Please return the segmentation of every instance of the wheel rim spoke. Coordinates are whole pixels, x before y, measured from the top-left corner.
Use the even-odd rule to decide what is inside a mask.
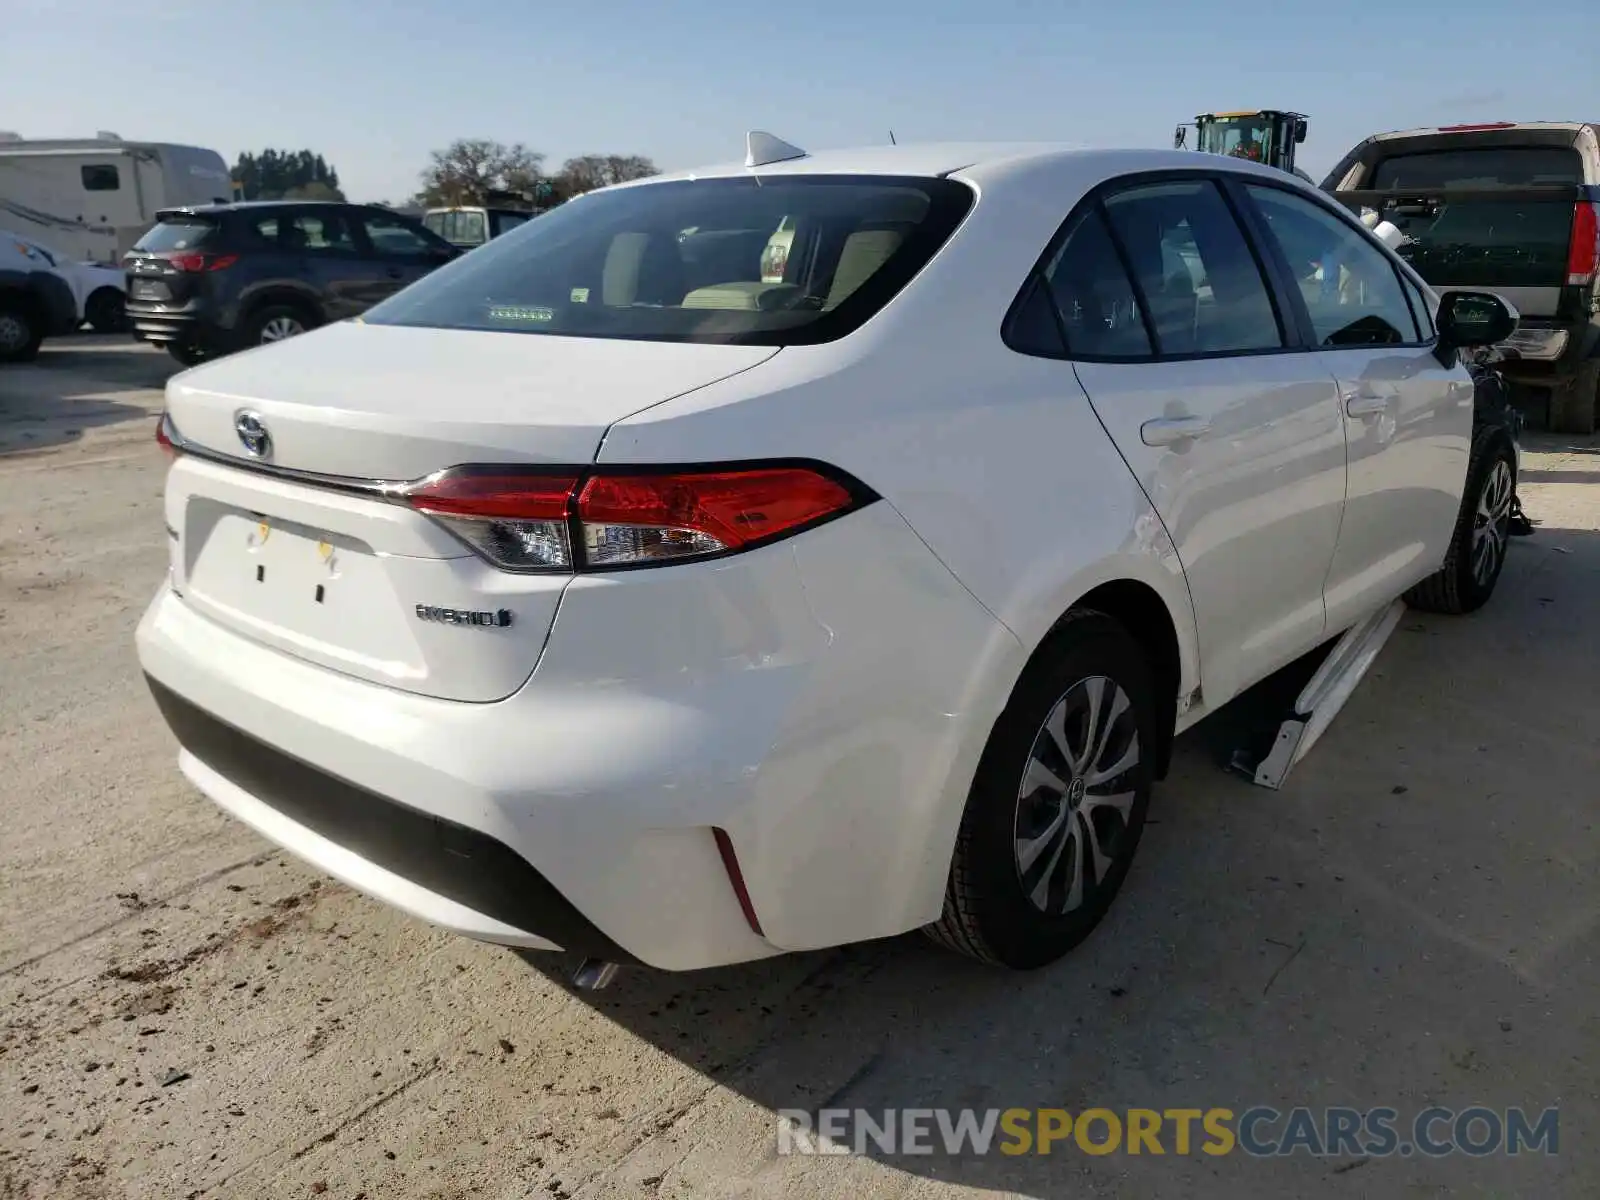
[[[1030,895],[1035,905],[1042,909],[1047,908],[1052,884],[1067,844],[1076,841],[1071,826],[1063,821],[1063,834],[1053,840],[1053,849],[1050,857]],[[1081,855],[1081,850],[1074,848],[1074,861]]]
[[[1018,864],[1024,875],[1028,874],[1039,859],[1052,845],[1056,845],[1056,851],[1059,855],[1059,842],[1066,839],[1058,837],[1066,821],[1069,810],[1063,803],[1055,817],[1045,830],[1033,838],[1017,838],[1017,854]]]
[[[1101,676],[1085,681],[1084,687],[1087,694],[1088,706],[1086,723],[1083,734],[1082,750],[1069,756],[1069,763],[1074,774],[1079,773],[1087,766],[1098,736],[1105,682]]]
[[[1029,760],[1019,798],[1026,798],[1042,790],[1065,796],[1069,789],[1069,784],[1061,779],[1035,756]]]
[[[1084,775],[1084,781],[1087,788],[1102,786],[1124,774],[1139,762],[1140,748],[1136,732],[1132,737],[1125,752],[1109,767],[1097,768]]]
[[[1488,584],[1498,566],[1508,545],[1510,512],[1514,490],[1509,465],[1502,459],[1496,462],[1480,493],[1475,515],[1471,544],[1471,565],[1474,579],[1480,586]]]

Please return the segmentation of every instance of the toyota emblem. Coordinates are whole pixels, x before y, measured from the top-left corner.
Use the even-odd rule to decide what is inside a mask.
[[[272,448],[271,436],[264,422],[258,413],[246,410],[235,414],[234,428],[241,443],[249,454],[258,458],[266,458],[270,456]]]

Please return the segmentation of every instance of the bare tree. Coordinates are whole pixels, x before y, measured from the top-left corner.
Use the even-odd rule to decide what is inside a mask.
[[[568,159],[563,165],[557,177],[561,191],[568,196],[606,186],[660,174],[659,170],[650,158],[638,155],[587,155]]]
[[[533,193],[543,178],[542,167],[545,156],[519,143],[509,146],[487,139],[458,139],[445,149],[432,151],[430,164],[421,174],[423,186],[415,201],[425,207],[485,204],[491,192],[504,191]]]

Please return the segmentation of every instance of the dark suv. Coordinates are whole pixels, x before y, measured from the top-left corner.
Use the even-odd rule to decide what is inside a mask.
[[[462,252],[413,220],[377,206],[313,202],[269,201],[161,210],[154,225],[126,256],[128,317],[136,338],[162,346],[186,365],[239,349],[280,340],[326,323],[355,316]]]

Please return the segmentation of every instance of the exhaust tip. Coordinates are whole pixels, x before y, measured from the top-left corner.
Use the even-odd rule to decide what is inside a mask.
[[[578,989],[588,991],[602,990],[612,982],[618,972],[619,964],[601,959],[585,958],[572,975],[572,983]]]

